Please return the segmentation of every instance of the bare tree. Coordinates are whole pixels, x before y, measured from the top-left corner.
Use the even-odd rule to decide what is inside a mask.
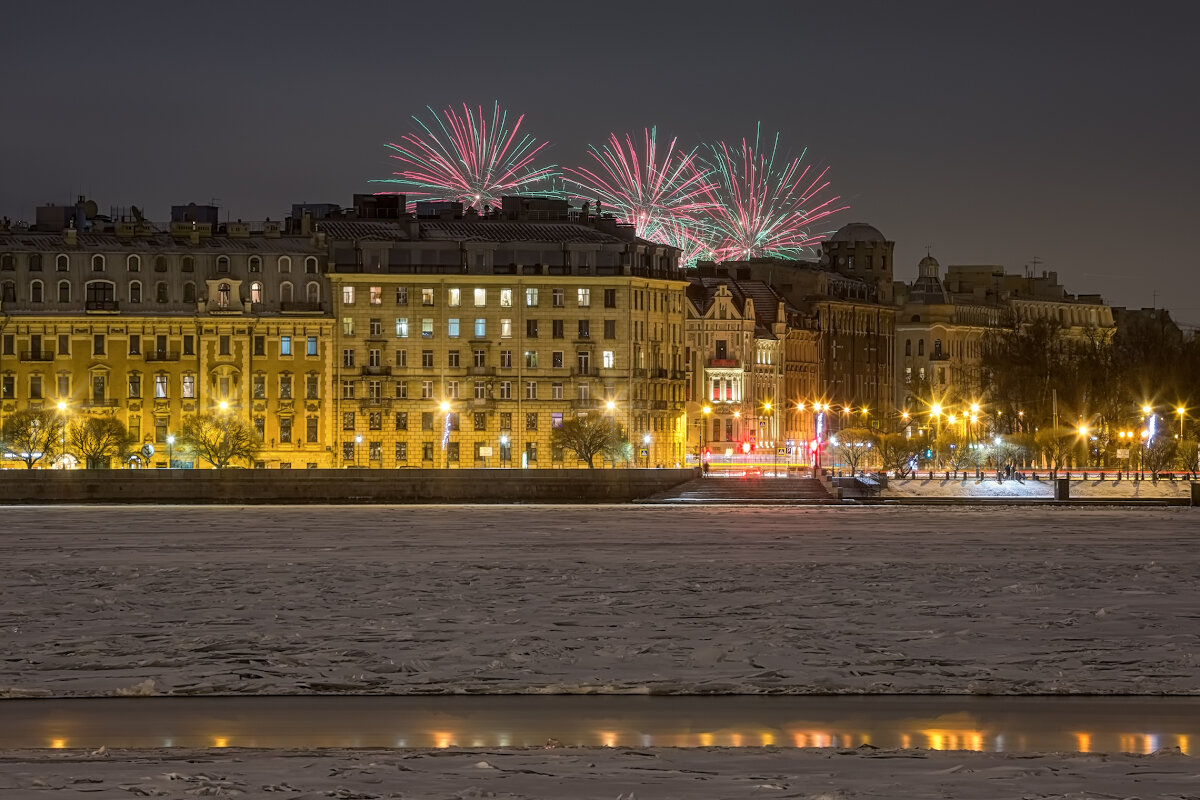
[[[616,425],[617,434],[604,449],[603,456],[613,462],[614,469],[619,462],[626,464],[632,462],[634,454],[633,444],[628,439],[626,432],[620,425]]]
[[[868,428],[853,427],[841,429],[836,435],[837,439],[836,450],[838,457],[850,470],[852,474],[858,472],[861,465],[866,463],[872,452],[877,438],[875,433]]]
[[[124,459],[132,450],[136,443],[136,439],[130,435],[124,423],[114,417],[108,416],[87,416],[73,421],[66,429],[66,450],[84,463],[88,469],[109,467],[112,457]]]
[[[618,425],[608,417],[583,416],[564,421],[560,427],[553,429],[551,437],[552,447],[574,451],[579,460],[586,462],[589,469],[594,469],[594,458],[611,450],[620,445],[623,435]]]
[[[1060,426],[1056,428],[1044,428],[1038,431],[1035,437],[1035,441],[1050,468],[1052,477],[1056,477],[1059,470],[1066,466],[1071,456],[1077,449],[1077,430]]]
[[[1179,441],[1179,455],[1181,467],[1185,470],[1191,473],[1194,479],[1200,469],[1200,443],[1194,440],[1188,440],[1187,439]]]
[[[1177,449],[1177,441],[1165,435],[1159,435],[1145,448],[1144,461],[1145,467],[1150,471],[1153,479],[1157,480],[1160,473],[1168,467],[1175,458]]]
[[[62,415],[51,410],[43,408],[31,408],[12,413],[5,418],[0,435],[4,453],[10,454],[23,461],[30,470],[41,459],[48,457],[52,460],[61,450],[64,420]]]
[[[241,419],[232,415],[194,414],[184,419],[178,439],[181,445],[219,469],[227,467],[235,460],[253,461],[261,449],[262,442],[253,426]]]
[[[908,477],[920,462],[928,445],[928,440],[924,437],[908,437],[901,433],[891,433],[880,436],[877,443],[877,450],[882,466],[886,470],[895,472],[896,476],[900,478]]]

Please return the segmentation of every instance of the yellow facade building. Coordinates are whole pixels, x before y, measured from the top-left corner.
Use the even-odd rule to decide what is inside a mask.
[[[566,207],[548,203],[532,217],[518,205],[489,217],[321,222],[333,245],[329,275],[334,317],[334,449],[339,465],[363,468],[579,467],[575,454],[552,447],[552,429],[581,414],[611,415],[627,432],[637,467],[682,464],[685,452],[683,333],[685,281],[675,249],[642,241],[609,222],[567,217]]]

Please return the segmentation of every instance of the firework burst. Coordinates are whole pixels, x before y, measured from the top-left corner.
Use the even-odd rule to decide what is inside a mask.
[[[655,127],[645,129],[640,151],[632,135],[626,134],[623,141],[616,133],[610,134],[607,144],[600,147],[590,146],[589,153],[599,166],[593,168],[565,169],[565,180],[583,191],[576,196],[595,199],[611,207],[618,221],[634,226],[636,235],[647,240],[671,245],[687,251],[694,250],[700,236],[700,216],[711,206],[710,196],[715,187],[708,181],[707,171],[700,168],[695,150],[685,152],[676,150],[676,139],[672,139],[664,151],[659,149]]]
[[[414,115],[413,119],[421,129],[386,145],[403,167],[390,178],[374,182],[398,184],[411,200],[457,201],[480,210],[486,205],[498,205],[503,194],[546,194],[539,188],[557,176],[555,165],[539,166],[534,160],[548,144],[519,133],[525,115],[518,116],[510,132],[507,126],[507,112],[496,102],[489,121],[482,106],[473,111],[464,103],[461,115],[456,108],[446,108],[440,116],[430,106],[431,124]]]
[[[767,153],[760,144],[761,128],[752,143],[743,138],[740,147],[723,142],[709,146],[714,187],[705,219],[716,260],[741,260],[759,257],[801,258],[812,255],[812,248],[828,234],[814,229],[815,224],[848,206],[838,204],[839,196],[822,199],[821,195],[829,187],[828,168],[819,169],[803,164],[804,152],[798,158],[782,161],[777,165],[779,138],[777,133]]]

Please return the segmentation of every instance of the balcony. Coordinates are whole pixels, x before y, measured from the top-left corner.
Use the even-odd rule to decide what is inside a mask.
[[[712,358],[708,360],[708,366],[714,368],[736,368],[740,366],[740,362],[738,359],[722,358]]]
[[[38,362],[53,361],[55,352],[46,350],[32,350],[30,351],[21,351],[19,357],[21,361],[33,361]]]
[[[389,366],[374,366],[364,365],[361,369],[361,374],[365,376],[390,376],[392,373],[392,368]]]
[[[92,399],[86,400],[81,404],[85,408],[116,408],[119,402],[115,399],[100,399],[94,398]]]
[[[669,375],[669,371],[667,369],[657,368],[652,371],[652,377],[658,379],[667,379]]]
[[[158,362],[179,361],[181,357],[180,351],[162,350],[154,350],[152,351],[147,351],[144,357],[146,362]]]
[[[321,312],[321,304],[316,302],[289,301],[280,303],[280,309],[281,313],[317,313]]]
[[[495,374],[495,368],[484,366],[474,366],[469,369],[469,374],[473,376],[490,376]]]
[[[368,408],[373,408],[390,409],[393,400],[385,398],[362,398],[359,402],[361,407]]]
[[[933,352],[929,357],[930,362],[948,362],[950,359],[949,354],[945,352]]]
[[[686,379],[686,372],[682,370],[673,370],[671,373],[671,379],[676,380],[682,380]]]
[[[89,312],[100,312],[115,313],[119,312],[119,302],[115,300],[99,299],[90,299],[85,301],[85,310]]]
[[[668,401],[664,400],[653,400],[652,403],[652,408],[655,410],[667,410],[669,406],[668,405]]]
[[[571,407],[575,410],[593,410],[600,407],[600,403],[599,399],[593,398],[589,398],[585,399],[576,399],[571,401]]]

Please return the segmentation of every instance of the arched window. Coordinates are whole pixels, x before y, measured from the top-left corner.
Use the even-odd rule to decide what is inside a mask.
[[[58,303],[69,303],[71,298],[71,285],[69,281],[64,280],[58,282]]]
[[[260,256],[251,256],[248,261],[248,271],[252,273],[258,273],[262,271],[262,262]]]
[[[142,299],[142,285],[140,281],[134,281],[130,282],[128,291],[130,303],[137,304],[141,303]]]
[[[159,303],[164,304],[169,302],[168,285],[166,282],[161,281],[156,283],[156,302]]]
[[[115,285],[110,281],[95,280],[87,283],[85,287],[85,308],[89,310],[96,310],[113,311],[117,310],[115,294]]]
[[[250,299],[252,304],[261,304],[263,301],[263,285],[259,282],[252,282],[250,289]]]
[[[293,299],[293,287],[291,283],[285,281],[280,286],[280,301],[283,303],[290,303]]]
[[[42,257],[40,253],[35,253],[30,255],[28,264],[29,264],[29,271],[42,271]]]
[[[291,273],[291,261],[290,257],[285,255],[286,256],[280,256],[278,260],[278,271],[281,273]]]
[[[218,307],[225,308],[230,305],[230,298],[231,288],[229,283],[222,282],[218,286]]]
[[[70,262],[68,254],[60,254],[56,256],[56,270],[62,272],[69,271]]]
[[[15,270],[15,257],[9,253],[0,254],[0,271],[11,271]]]
[[[305,260],[305,272],[308,274],[314,274],[318,273],[318,261],[316,257],[309,256]]]
[[[184,272],[194,272],[194,257],[189,255],[183,257],[181,261],[181,270]]]
[[[154,260],[154,271],[159,272],[167,272],[167,258],[163,255],[157,255]]]
[[[306,298],[308,303],[317,304],[320,302],[320,287],[318,283],[314,281],[307,283],[306,290]]]
[[[43,285],[42,281],[36,280],[31,282],[30,287],[30,301],[33,303],[42,303],[44,298]]]
[[[127,257],[127,270],[130,272],[140,272],[141,264],[141,259],[139,255],[135,254],[132,254]]]
[[[229,273],[230,269],[230,261],[228,256],[221,255],[217,257],[217,273]]]
[[[183,301],[186,303],[192,303],[196,302],[196,288],[194,282],[186,282],[183,286]]]
[[[905,356],[912,356],[912,343],[911,339],[907,339],[905,345]]]
[[[924,356],[924,339],[919,339],[918,342],[918,356]]]
[[[0,286],[0,301],[4,302],[11,303],[16,301],[16,283],[13,281],[4,281]]]
[[[94,254],[91,259],[91,267],[92,271],[97,271],[101,272],[105,270],[105,258],[103,254]]]

